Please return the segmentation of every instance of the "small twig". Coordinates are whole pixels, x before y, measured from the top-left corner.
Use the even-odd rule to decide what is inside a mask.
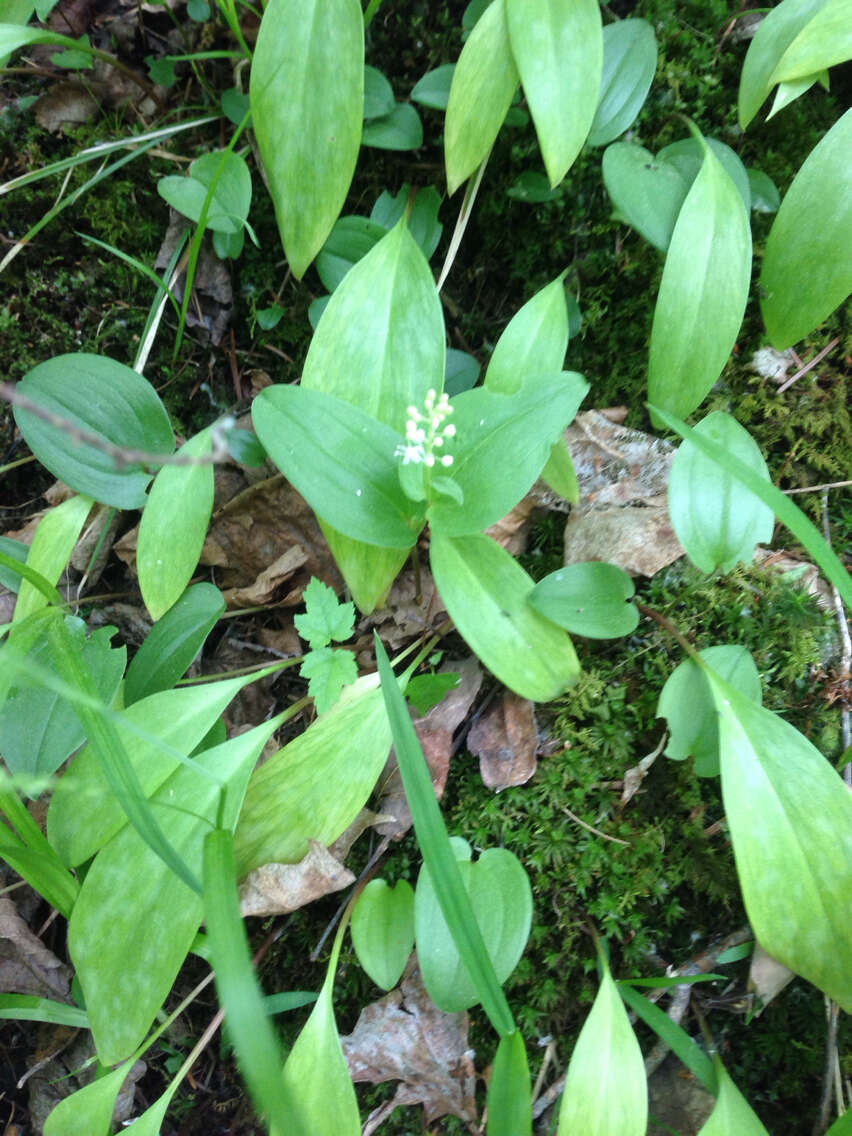
[[[469,180],[462,204],[437,284],[437,289],[439,293],[451,269],[455,259],[472,212],[473,207],[484,173],[490,154],[490,150],[479,166],[473,179]]]
[[[839,1011],[839,1007],[837,1003],[826,998],[827,1030],[825,1052],[825,1064],[822,1093],[819,1112],[812,1129],[812,1136],[823,1136],[829,1125],[832,1095],[835,1082],[835,1070],[838,1054],[837,1042]]]
[[[586,830],[609,841],[629,847],[630,843],[629,841],[614,837],[603,832],[584,821],[564,805],[561,810],[572,820]]]
[[[852,639],[845,610],[841,596],[836,586],[832,584],[832,593],[842,647],[841,664],[841,677],[847,685],[852,671]],[[841,712],[841,731],[843,750],[847,751],[852,743],[852,725],[849,702],[844,700]],[[822,500],[822,524],[826,543],[831,547],[831,534],[828,510],[828,491],[824,490]],[[852,762],[848,762],[842,775],[848,786],[852,789]]]
[[[796,381],[812,370],[817,364],[823,360],[826,356],[840,341],[840,336],[836,336],[831,342],[809,361],[805,364],[791,377],[778,387],[778,394],[783,393]]]
[[[836,482],[813,486],[809,486],[782,490],[783,493],[790,495],[810,492],[821,491],[838,488],[844,488],[852,486],[852,480]]]

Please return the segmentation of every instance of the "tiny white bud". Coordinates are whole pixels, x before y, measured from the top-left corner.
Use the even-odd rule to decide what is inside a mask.
[[[435,458],[433,454],[429,453],[425,455],[425,464],[431,468],[435,463]]]
[[[444,428],[442,433],[444,437],[451,438],[455,436],[456,432],[456,428],[454,424],[450,424]]]
[[[440,460],[443,467],[448,467],[452,466],[454,460],[452,456],[447,454],[442,456]]]
[[[444,443],[444,439],[440,436],[436,436],[433,441],[433,445],[436,447],[441,447]]]

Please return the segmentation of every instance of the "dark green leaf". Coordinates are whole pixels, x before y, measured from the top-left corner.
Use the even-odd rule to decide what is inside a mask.
[[[393,110],[395,103],[394,93],[390,83],[381,71],[371,66],[364,66],[364,119],[371,119],[378,118],[389,114]]]
[[[761,170],[753,168],[747,168],[751,197],[751,208],[753,212],[762,213],[776,213],[779,207],[781,199],[780,194],[775,184],[769,176]]]
[[[455,69],[455,64],[445,64],[426,73],[415,85],[411,93],[411,99],[424,106],[436,109],[446,110],[453,76]]]
[[[473,388],[477,383],[481,369],[479,364],[475,357],[465,352],[452,348],[447,348],[446,369],[444,384],[444,389],[451,398],[465,391]]]
[[[358,216],[349,216],[338,219],[316,259],[316,269],[324,285],[331,293],[337,288],[350,268],[373,248],[386,234],[386,228],[366,218]]]
[[[658,152],[656,160],[660,162],[666,162],[678,170],[687,185],[691,186],[700,172],[704,157],[704,150],[699,140],[694,137],[689,137],[670,144]],[[748,173],[737,153],[724,143],[715,138],[709,137],[704,139],[736,186],[747,211],[751,209],[751,194]]]
[[[442,200],[441,196],[433,186],[417,190],[410,213],[407,217],[406,223],[409,232],[427,260],[431,258],[440,240],[443,227],[438,220],[438,214]],[[396,225],[406,212],[412,195],[411,186],[405,182],[395,196],[385,190],[378,198],[371,212],[370,219],[390,230]]]
[[[258,309],[256,313],[258,325],[264,331],[272,330],[279,324],[285,313],[282,307],[277,303],[266,308]]]
[[[404,151],[418,149],[423,143],[423,129],[421,120],[415,108],[407,103],[397,103],[390,113],[380,118],[375,118],[364,124],[362,139],[362,145],[382,149]]]
[[[459,674],[451,672],[442,672],[435,674],[425,674],[416,676],[409,680],[406,690],[406,698],[416,709],[420,715],[425,715],[436,705],[441,702],[448,692],[459,685]]]

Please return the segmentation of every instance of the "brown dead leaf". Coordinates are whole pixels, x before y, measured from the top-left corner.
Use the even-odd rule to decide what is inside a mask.
[[[97,100],[86,86],[74,80],[69,80],[55,83],[43,94],[39,97],[34,107],[34,113],[37,121],[42,128],[52,133],[58,133],[68,128],[79,126],[95,116],[99,105]]]
[[[467,734],[467,749],[480,760],[480,772],[485,786],[498,792],[506,787],[524,784],[534,776],[537,766],[538,734],[533,703],[507,690],[499,701],[483,714]]]
[[[7,993],[17,993],[50,998],[54,1000],[67,1001],[70,992],[71,968],[59,960],[32,932],[27,924],[20,916],[13,902],[8,897],[0,897],[0,991]]]
[[[567,429],[565,435],[577,473],[580,490],[579,510],[584,511],[591,507],[634,504],[657,498],[666,493],[671,464],[676,449],[671,443],[648,434],[619,425],[599,411],[591,410],[579,414]]]
[[[525,549],[533,511],[542,504],[535,492],[531,491],[503,518],[486,530],[486,534],[507,550],[512,556],[519,556]]]
[[[275,560],[271,565],[258,575],[252,584],[244,588],[230,589],[224,593],[229,608],[237,608],[268,604],[273,600],[284,582],[290,581],[296,571],[307,563],[309,553],[300,545],[294,545]]]
[[[443,1116],[457,1116],[469,1123],[476,1122],[474,1053],[468,1048],[468,1014],[447,1014],[436,1008],[423,987],[418,969],[410,966],[399,988],[363,1010],[352,1033],[340,1039],[353,1081],[377,1084],[390,1080],[401,1082],[393,1099],[371,1114],[364,1127],[364,1136],[369,1136],[398,1106],[423,1104],[425,1125]]]
[[[796,976],[791,970],[767,953],[761,945],[756,942],[750,965],[748,984],[748,990],[755,995],[759,1002],[755,1007],[754,1016],[758,1016],[762,1011]]]
[[[613,507],[605,509],[594,509],[579,515],[573,513],[566,524],[564,538],[564,564],[571,564],[589,561],[601,561],[617,564],[630,574],[652,576],[685,554],[672,528],[667,505],[662,501],[642,507]]]
[[[87,1032],[32,1074],[28,1079],[30,1119],[33,1125],[32,1131],[40,1133],[49,1114],[58,1103],[95,1079],[98,1064],[91,1060],[95,1053],[91,1035]],[[134,1112],[136,1082],[140,1080],[147,1070],[146,1062],[139,1060],[132,1065],[117,1098],[112,1120],[114,1130],[120,1131]]]
[[[415,728],[424,751],[438,801],[443,796],[453,748],[453,734],[465,719],[482,683],[482,670],[474,658],[463,660],[449,660],[441,667],[441,671],[458,673],[461,681],[423,718],[415,720]],[[379,782],[380,799],[378,809],[386,818],[373,826],[380,835],[399,838],[411,827],[412,819],[397,762],[395,751],[392,751]]]
[[[415,638],[431,631],[439,618],[446,610],[436,589],[432,575],[425,567],[421,566],[420,575],[420,595],[418,600],[417,583],[413,569],[409,568],[400,573],[391,587],[386,605],[363,619],[358,626],[358,633],[362,634],[376,627],[389,650],[396,651]],[[372,638],[370,634],[367,650],[372,658]]]
[[[240,887],[241,912],[243,916],[255,916],[290,913],[323,896],[354,884],[356,877],[319,842],[310,839],[310,852],[297,864],[270,863],[253,870]]]
[[[233,306],[233,292],[230,273],[224,262],[216,256],[211,246],[212,242],[205,238],[197,264],[194,278],[192,299],[187,310],[187,324],[196,328],[215,345],[220,344],[230,323]],[[155,262],[155,268],[160,271],[166,269],[187,227],[186,219],[170,208],[170,222]],[[182,302],[186,278],[184,273],[171,286],[177,300]]]

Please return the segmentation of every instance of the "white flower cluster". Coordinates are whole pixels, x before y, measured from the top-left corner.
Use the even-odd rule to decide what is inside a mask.
[[[445,392],[438,398],[434,389],[430,389],[427,393],[425,401],[425,413],[412,405],[407,408],[406,443],[397,447],[396,456],[403,458],[403,464],[424,464],[428,467],[433,467],[438,460],[443,467],[450,467],[453,463],[453,457],[448,454],[437,456],[433,451],[444,446],[446,439],[453,438],[457,430],[453,424],[443,425],[444,420],[452,414],[453,409]]]

